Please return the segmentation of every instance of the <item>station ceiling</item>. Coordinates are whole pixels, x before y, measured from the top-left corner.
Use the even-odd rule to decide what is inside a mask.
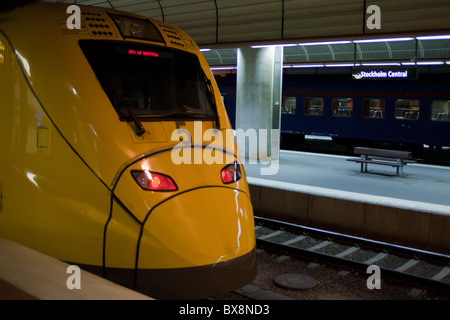
[[[438,61],[445,63],[450,60],[450,1],[446,0],[302,0],[43,0],[47,2],[101,6],[141,15],[166,22],[182,29],[192,37],[201,48],[208,49],[204,54],[211,66],[236,66],[236,48],[253,45],[290,44],[284,48],[285,65],[324,63],[393,62],[404,63]],[[369,29],[368,22],[375,12],[367,9],[374,4],[380,9],[379,15],[380,29]],[[449,35],[441,39],[420,38],[433,35]],[[367,39],[389,39],[388,41],[366,42],[358,42]],[[393,38],[402,40],[391,41]]]

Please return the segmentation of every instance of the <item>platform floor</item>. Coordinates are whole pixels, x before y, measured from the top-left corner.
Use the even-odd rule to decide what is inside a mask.
[[[68,272],[69,265],[63,262],[17,243],[0,237],[0,300],[151,300],[151,298],[80,269],[79,278],[80,288],[69,289],[68,285],[72,272]]]
[[[400,177],[396,176],[396,169],[390,166],[372,165],[368,167],[369,173],[361,173],[359,164],[345,160],[350,156],[342,156],[280,150],[279,171],[274,175],[261,175],[261,168],[266,168],[270,165],[260,163],[250,164],[248,160],[243,164],[251,185],[253,178],[265,179],[269,184],[271,181],[284,182],[305,187],[317,187],[332,190],[344,191],[361,195],[369,195],[383,197],[395,200],[403,200],[423,203],[424,206],[431,205],[449,206],[447,212],[450,211],[450,167],[428,165],[416,163],[405,166],[403,170],[404,176]]]

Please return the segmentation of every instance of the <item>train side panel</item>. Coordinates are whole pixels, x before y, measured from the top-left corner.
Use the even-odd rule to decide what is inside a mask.
[[[103,248],[103,229],[109,213],[109,204],[110,194],[105,186],[86,166],[67,144],[42,108],[40,102],[30,88],[8,41],[2,33],[0,39],[3,50],[0,66],[0,95],[2,99],[0,107],[0,145],[2,152],[0,159],[0,179],[2,186],[0,221],[0,235],[49,254],[62,260],[75,261],[86,264],[101,264],[101,255]]]

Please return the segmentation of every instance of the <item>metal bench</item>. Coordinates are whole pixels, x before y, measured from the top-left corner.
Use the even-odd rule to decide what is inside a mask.
[[[354,153],[360,155],[360,158],[351,158],[346,161],[352,161],[361,164],[361,172],[368,172],[367,167],[368,164],[374,164],[391,166],[396,168],[397,176],[403,176],[403,167],[409,163],[417,162],[412,158],[412,153],[408,151],[403,151],[383,149],[370,148],[360,147],[354,147]]]

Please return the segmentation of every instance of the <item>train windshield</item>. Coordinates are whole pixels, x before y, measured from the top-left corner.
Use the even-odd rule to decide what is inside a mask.
[[[217,120],[217,114],[211,84],[204,73],[196,56],[186,52],[141,44],[138,44],[85,40],[79,43],[82,50],[106,93],[122,121],[137,121],[186,120]]]

